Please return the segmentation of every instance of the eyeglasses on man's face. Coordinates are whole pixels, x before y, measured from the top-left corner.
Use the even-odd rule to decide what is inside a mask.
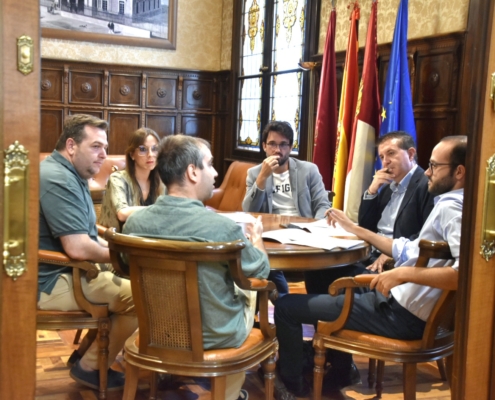
[[[157,155],[158,151],[158,146],[156,145],[149,147],[143,145],[139,145],[137,149],[138,149],[138,155],[143,156],[144,156],[148,155],[151,150],[152,155]]]
[[[277,143],[273,141],[271,141],[266,144],[268,148],[272,149],[270,150],[275,150],[278,148],[280,148],[280,150],[285,150],[289,149],[291,145],[289,143],[285,142]]]
[[[431,171],[432,172],[439,166],[443,166],[448,165],[452,166],[456,164],[448,163],[441,163],[431,162],[431,160],[428,164]]]

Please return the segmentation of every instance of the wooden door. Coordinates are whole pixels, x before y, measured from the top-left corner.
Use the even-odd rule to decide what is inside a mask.
[[[495,154],[495,119],[494,102],[490,100],[490,90],[491,74],[495,72],[495,17],[493,0],[471,0],[469,14],[465,70],[471,69],[464,83],[465,104],[461,109],[467,122],[465,128],[469,137],[467,171],[467,178],[464,202],[462,236],[456,323],[456,336],[452,393],[452,400],[489,400],[495,398],[495,347],[494,343],[495,323],[495,256],[487,261],[480,255],[484,213],[495,213],[495,204],[488,204],[484,211],[485,183],[487,160]]]
[[[39,37],[39,3],[35,1],[1,0],[0,7],[0,181],[4,182],[5,175],[4,164],[5,150],[17,140],[28,152],[27,182],[25,200],[16,197],[12,193],[18,193],[20,179],[9,188],[11,199],[9,203],[10,210],[6,208],[6,202],[4,197],[7,192],[4,185],[0,185],[0,239],[3,244],[8,240],[13,240],[16,228],[11,223],[9,235],[5,227],[5,222],[23,215],[23,204],[27,206],[27,237],[18,241],[26,244],[26,261],[27,271],[15,280],[8,276],[3,264],[0,273],[0,399],[33,399],[35,394],[36,348],[36,335],[35,316],[37,292],[38,205],[39,146],[40,70]],[[31,56],[24,45],[26,59],[33,59],[33,72],[26,75],[17,70],[18,50],[17,39],[24,35],[32,38],[33,52]],[[16,227],[26,225],[18,220]],[[14,253],[18,247],[12,247]],[[4,210],[9,210],[6,217]]]

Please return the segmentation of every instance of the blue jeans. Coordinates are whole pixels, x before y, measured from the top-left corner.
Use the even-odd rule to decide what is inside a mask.
[[[288,380],[302,375],[303,351],[303,339],[302,324],[316,324],[318,320],[333,321],[340,315],[343,305],[345,295],[333,296],[322,294],[310,295],[290,294],[281,298],[276,302],[274,316],[279,344],[279,366],[281,375]],[[356,294],[353,309],[344,328],[398,339],[413,340],[421,339],[426,323],[404,308],[392,298],[388,299],[376,291],[369,291],[363,294]],[[352,355],[343,352],[333,351],[330,361],[335,368],[349,368],[352,362]]]

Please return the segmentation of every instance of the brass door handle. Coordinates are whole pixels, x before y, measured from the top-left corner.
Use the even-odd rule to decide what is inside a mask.
[[[3,263],[4,269],[7,275],[11,277],[14,281],[19,277],[27,270],[26,241],[28,229],[27,223],[28,219],[28,167],[29,163],[28,156],[28,151],[16,140],[4,153],[4,230]]]
[[[488,261],[495,255],[495,209],[493,205],[495,204],[495,154],[487,160],[485,184],[485,191],[483,211],[483,216],[481,238],[481,249],[480,253],[485,260]]]
[[[495,71],[491,76],[490,94],[490,98],[492,101],[492,105],[494,112],[495,110]]]

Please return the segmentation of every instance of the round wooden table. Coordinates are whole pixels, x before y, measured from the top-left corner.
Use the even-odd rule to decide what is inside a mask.
[[[273,241],[265,240],[264,243],[269,257],[271,269],[275,270],[292,271],[302,271],[315,270],[353,264],[368,258],[371,250],[371,246],[365,242],[350,249],[335,249],[331,251],[303,246],[295,245],[281,244]],[[285,224],[289,218],[289,222],[311,222],[315,219],[293,216],[289,217],[275,214],[249,213],[255,216],[261,215],[263,224],[264,231],[282,229],[279,224],[283,221]],[[357,239],[354,236],[349,239]]]

